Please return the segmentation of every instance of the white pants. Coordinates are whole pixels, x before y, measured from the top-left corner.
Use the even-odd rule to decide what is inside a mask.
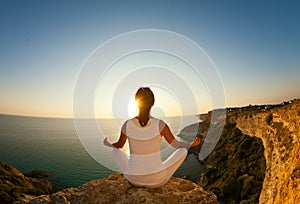
[[[163,162],[164,169],[165,170],[154,173],[143,175],[134,175],[124,174],[124,177],[131,183],[136,186],[143,187],[148,187],[152,188],[159,187],[167,183],[168,181],[172,176],[185,159],[187,155],[187,149],[185,148],[180,148],[175,151],[168,158],[168,159]],[[116,162],[122,171],[124,173],[128,166],[129,156],[129,155],[122,150],[117,148],[113,148],[113,156]]]

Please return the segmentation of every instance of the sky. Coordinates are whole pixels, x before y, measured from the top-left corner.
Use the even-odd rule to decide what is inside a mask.
[[[300,97],[300,25],[300,1],[294,1],[198,1],[66,1],[10,1],[0,0],[0,97],[0,113],[7,114],[53,117],[72,117],[74,88],[83,63],[92,52],[100,45],[110,39],[123,33],[144,29],[159,29],[171,31],[187,37],[202,47],[215,64],[223,84],[227,107],[244,106],[251,104],[267,104],[278,103]],[[199,112],[209,111],[210,105],[203,105]],[[158,90],[160,96],[168,98],[168,93]],[[172,103],[176,105],[176,97],[169,96]],[[171,106],[165,102],[169,99],[163,99],[165,104],[161,108]],[[104,113],[98,117],[107,117],[108,113]]]

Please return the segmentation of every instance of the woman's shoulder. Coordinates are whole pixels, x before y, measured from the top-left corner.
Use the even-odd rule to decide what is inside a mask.
[[[158,118],[152,117],[154,118],[151,118],[153,122],[155,125],[156,126],[159,128],[160,132],[167,126],[168,126],[166,122],[163,120]]]
[[[138,120],[138,117],[133,117],[128,119],[123,123],[125,124],[131,122],[135,120]]]
[[[168,125],[161,119],[154,117],[150,117],[150,119],[152,126],[160,126],[158,127],[163,128]],[[134,117],[132,118],[131,118],[125,121],[123,125],[124,126],[131,125],[129,126],[136,124],[134,125],[138,125],[138,119],[139,121],[138,117]]]
[[[161,119],[154,117],[149,118],[151,119],[151,122],[159,125],[165,125],[166,123]]]
[[[151,117],[152,120],[155,121],[159,122],[160,123],[166,124],[163,120],[155,117]]]

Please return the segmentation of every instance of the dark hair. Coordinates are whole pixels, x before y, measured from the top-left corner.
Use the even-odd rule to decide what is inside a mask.
[[[137,101],[139,109],[139,122],[142,127],[146,125],[150,117],[150,110],[153,105],[154,105],[154,101],[155,101],[153,92],[151,91],[149,87],[142,87],[138,89],[135,95],[135,100]]]

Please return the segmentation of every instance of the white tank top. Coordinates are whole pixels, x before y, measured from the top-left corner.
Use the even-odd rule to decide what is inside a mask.
[[[159,126],[160,120],[155,118],[150,118],[146,126],[142,127],[139,123],[138,118],[132,118],[126,122],[126,128],[125,132],[129,142],[130,152],[130,157],[126,172],[124,172],[125,174],[138,175],[142,175],[154,173],[164,170],[164,167],[161,159],[160,150],[160,145],[162,138],[160,134],[160,130]]]
[[[146,126],[142,127],[140,124],[138,119],[137,118],[133,118],[129,120],[128,120],[126,124],[126,135],[131,138],[141,140],[146,140],[151,139],[158,135],[160,135],[159,126],[159,124],[160,120],[156,118],[150,118],[148,121]]]

